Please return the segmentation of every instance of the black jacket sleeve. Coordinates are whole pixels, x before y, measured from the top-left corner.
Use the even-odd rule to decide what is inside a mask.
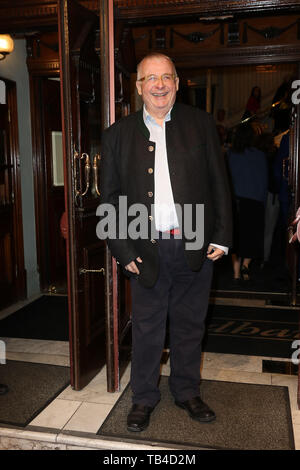
[[[124,267],[139,256],[135,249],[131,240],[126,235],[126,238],[120,238],[119,227],[119,217],[120,213],[119,198],[122,194],[121,186],[120,165],[118,162],[121,157],[116,144],[117,138],[115,125],[104,132],[102,138],[102,146],[100,171],[100,204],[109,204],[112,210],[115,211],[115,217],[110,217],[110,223],[115,224],[115,227],[110,227],[111,233],[107,239],[108,246],[112,254],[120,264]],[[100,215],[100,222],[104,223],[104,218],[108,216]],[[100,238],[102,234],[97,232]]]

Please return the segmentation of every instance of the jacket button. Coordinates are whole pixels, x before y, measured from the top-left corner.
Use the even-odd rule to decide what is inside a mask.
[[[148,168],[148,173],[151,174],[153,173],[153,168]]]
[[[153,197],[153,192],[149,191],[148,193],[148,197]]]
[[[154,239],[152,239],[150,240],[152,244],[156,244],[156,240]]]
[[[153,216],[149,215],[151,216],[148,217],[151,222],[153,220]]]
[[[150,145],[149,147],[148,145],[148,150],[151,152],[155,151],[154,150],[154,146]]]

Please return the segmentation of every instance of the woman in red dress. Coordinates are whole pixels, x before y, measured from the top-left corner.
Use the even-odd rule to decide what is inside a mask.
[[[260,87],[256,86],[255,85],[252,89],[250,96],[247,102],[246,109],[242,119],[245,119],[255,115],[259,112],[260,108],[261,98],[261,91]]]

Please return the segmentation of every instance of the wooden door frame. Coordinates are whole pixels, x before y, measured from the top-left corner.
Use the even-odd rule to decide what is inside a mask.
[[[263,47],[242,47],[223,49],[214,53],[200,53],[197,59],[197,66],[202,67],[213,67],[267,63],[300,62],[300,53],[297,45],[289,45],[283,53],[281,46]],[[118,361],[119,347],[119,327],[118,322],[119,318],[118,307],[118,280],[116,263],[107,248],[106,255],[106,322],[107,356],[111,368],[107,367],[108,391],[118,390],[119,386],[119,365]],[[112,100],[114,92],[113,85],[113,69],[111,64],[112,50],[111,52],[112,34],[112,29],[109,25],[110,18],[109,9],[112,0],[104,0],[100,9],[101,60],[102,74],[102,95],[104,98],[102,106],[104,129],[114,122],[110,111],[113,109]],[[184,63],[190,61],[188,57],[178,59],[175,52],[172,57],[177,66],[184,65]]]
[[[48,285],[46,265],[47,261],[47,248],[45,245],[44,235],[47,229],[47,226],[45,218],[47,213],[46,190],[45,169],[45,151],[42,112],[42,107],[41,80],[47,78],[59,78],[59,61],[58,57],[48,58],[40,57],[36,52],[36,37],[29,35],[27,38],[27,65],[29,76],[31,119],[32,147],[33,172],[34,190],[35,212],[36,241],[37,257],[37,262],[39,273],[40,290],[44,291],[48,289]]]
[[[40,287],[41,291],[46,291],[49,286],[47,275],[47,245],[44,237],[47,232],[47,225],[46,221],[47,209],[47,202],[46,198],[47,186],[45,176],[45,151],[44,134],[42,114],[42,109],[43,103],[41,91],[41,80],[47,78],[59,78],[59,69],[50,71],[46,70],[32,71],[29,66],[30,100],[31,112],[32,149],[34,188],[35,212],[36,240],[37,254],[37,262],[38,266]],[[53,64],[57,65],[56,60]]]
[[[14,294],[14,301],[25,299],[27,294],[27,289],[26,274],[24,258],[23,226],[22,211],[21,180],[20,162],[18,121],[17,98],[16,82],[5,78],[0,77],[0,79],[6,84],[6,94],[9,113],[9,138],[11,159],[13,163],[12,177],[13,195],[14,204],[13,205],[13,239],[15,259],[15,265],[14,270],[16,278],[15,277]]]
[[[115,120],[115,98],[114,75],[114,33],[113,10],[113,0],[102,0],[99,13],[100,23],[100,46],[101,80],[102,112],[102,119],[103,129],[109,127]],[[106,346],[107,368],[107,391],[113,392],[119,389],[119,339],[118,320],[119,316],[118,307],[118,277],[116,260],[112,256],[106,244],[105,262],[106,282]]]

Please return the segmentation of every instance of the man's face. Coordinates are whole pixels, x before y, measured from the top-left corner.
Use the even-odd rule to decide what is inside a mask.
[[[164,81],[161,79],[162,74],[174,74],[174,69],[171,62],[163,58],[154,58],[150,59],[146,59],[141,65],[141,68],[139,72],[139,78],[146,77],[154,75],[161,78],[160,79],[154,83],[146,80],[140,81],[137,80],[136,84],[139,95],[141,95],[147,110],[152,116],[159,116],[167,114],[173,105],[175,101],[179,83],[178,77],[170,80]]]

